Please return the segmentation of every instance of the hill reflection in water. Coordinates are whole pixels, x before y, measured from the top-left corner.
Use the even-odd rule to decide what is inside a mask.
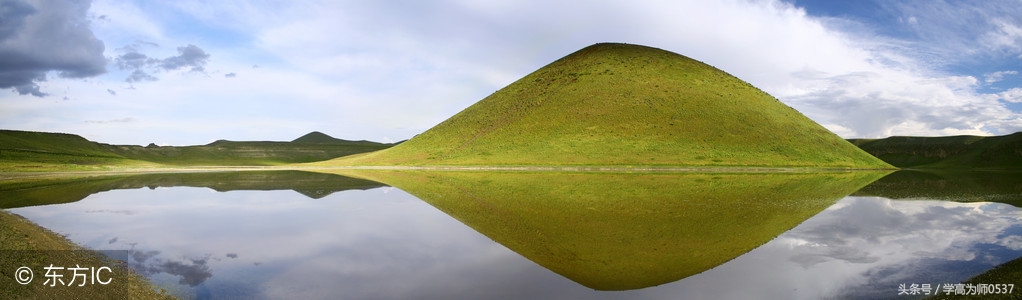
[[[283,173],[161,174],[0,185],[0,204],[22,206],[10,210],[92,249],[127,249],[136,252],[135,267],[158,283],[184,297],[283,297],[316,298],[341,294],[359,298],[622,298],[883,298],[896,296],[898,284],[957,282],[1022,255],[1022,222],[1015,206],[976,200],[1004,199],[1002,191],[1012,191],[1012,183],[986,191],[950,188],[948,181],[898,175],[871,183],[886,173],[859,172],[758,174],[390,171],[347,170],[345,176],[288,171]],[[941,201],[939,195],[919,194],[892,201],[911,189],[934,191],[932,182],[968,203]],[[65,197],[55,205],[24,206],[49,195]],[[628,290],[610,293],[596,290]]]

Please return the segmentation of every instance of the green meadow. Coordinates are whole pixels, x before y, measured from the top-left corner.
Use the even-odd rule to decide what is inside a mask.
[[[488,237],[540,265],[585,286],[599,290],[622,290],[642,288],[672,282],[715,267],[755,248],[823,210],[841,198],[887,173],[883,172],[773,173],[684,173],[608,173],[407,171],[355,170],[333,170],[341,175],[365,178],[399,188],[419,198]]]
[[[98,143],[89,141],[77,135],[58,133],[51,133],[5,130],[0,130],[0,172],[63,171],[82,171],[109,170],[111,166],[126,167],[154,167],[159,164],[131,159],[111,152]]]

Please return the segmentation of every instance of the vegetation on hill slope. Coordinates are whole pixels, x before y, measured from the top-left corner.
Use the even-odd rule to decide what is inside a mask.
[[[382,151],[331,161],[325,164],[370,165],[629,165],[654,166],[742,166],[868,168],[891,168],[767,94],[745,82],[713,67],[675,53],[643,46],[605,43],[587,47],[554,62],[505,87],[429,130],[395,147]]]
[[[266,141],[232,141],[220,140],[206,145],[188,146],[150,146],[144,147],[132,145],[103,145],[109,152],[133,159],[169,165],[184,166],[204,165],[209,166],[242,166],[251,165],[262,166],[321,161],[353,154],[374,151],[387,148],[389,144],[359,141],[354,143],[349,141],[328,143],[278,142]]]
[[[850,139],[849,141],[869,153],[894,166],[905,168],[962,169],[1015,169],[1022,168],[1022,132],[1009,135],[985,137],[977,136],[917,137],[896,136],[880,139]]]
[[[313,131],[296,139],[292,141],[292,143],[313,144],[324,144],[328,143],[337,144],[351,143],[372,145],[373,144],[378,144],[378,143],[363,141],[351,141],[340,139],[335,138],[323,133],[317,131]]]
[[[111,167],[155,167],[163,165],[182,166],[259,166],[320,161],[357,153],[370,152],[386,148],[393,145],[364,141],[348,141],[334,138],[318,132],[310,133],[291,142],[241,142],[221,140],[206,145],[190,146],[163,146],[111,145],[89,141],[79,136],[70,134],[4,130],[0,130],[0,171],[58,171],[107,169]]]
[[[153,166],[156,164],[130,159],[109,151],[99,144],[85,139],[77,135],[58,133],[52,133],[6,130],[0,130],[0,171],[44,171],[67,170],[92,170],[103,169],[111,165],[126,166]]]

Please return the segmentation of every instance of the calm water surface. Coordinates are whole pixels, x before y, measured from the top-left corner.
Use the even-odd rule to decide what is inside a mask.
[[[86,196],[79,201],[7,209],[91,249],[131,250],[130,265],[160,286],[180,297],[257,299],[380,298],[451,299],[459,298],[552,299],[634,298],[643,299],[750,299],[897,298],[899,284],[931,284],[956,283],[1022,255],[1022,212],[1014,204],[1013,190],[970,190],[947,197],[932,194],[933,188],[913,194],[906,178],[880,180],[850,196],[839,196],[825,209],[756,248],[714,268],[683,279],[651,287],[621,291],[599,291],[576,282],[528,259],[404,190],[379,184],[343,184],[316,176],[317,180],[296,180],[291,189],[284,178],[154,178],[79,186],[73,190]],[[60,185],[36,187],[33,196],[9,193],[5,199],[41,197],[39,191],[58,189]],[[962,180],[926,177],[928,181]]]

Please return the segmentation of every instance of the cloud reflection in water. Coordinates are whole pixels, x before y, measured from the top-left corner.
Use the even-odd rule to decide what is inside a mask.
[[[931,284],[956,283],[1022,255],[1022,215],[1015,206],[997,203],[964,203],[924,200],[893,200],[875,197],[846,197],[838,203],[768,243],[726,264],[662,288],[698,298],[767,298],[782,299],[853,298],[894,298],[899,284]]]
[[[209,193],[202,188],[172,188],[152,191],[147,189],[119,190],[96,194],[83,201],[59,205],[18,208],[11,210],[57,232],[68,232],[70,238],[88,247],[133,249],[132,258],[141,272],[158,277],[159,282],[181,285],[186,296],[201,297],[286,298],[323,298],[327,297],[449,299],[453,298],[662,299],[791,299],[896,297],[898,284],[957,282],[1022,255],[1022,217],[1017,207],[995,203],[964,203],[922,200],[892,200],[876,197],[847,197],[766,244],[713,269],[679,281],[645,289],[615,292],[600,292],[581,286],[528,260],[404,192],[392,189],[337,192],[316,201],[290,191]],[[133,211],[129,214],[90,212]]]

